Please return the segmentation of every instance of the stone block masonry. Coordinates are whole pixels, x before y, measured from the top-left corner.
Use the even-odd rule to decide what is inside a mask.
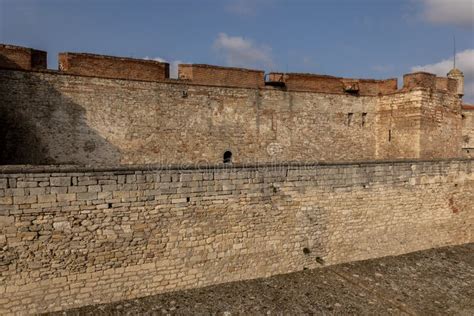
[[[55,73],[0,70],[0,164],[86,164],[99,165],[165,163],[221,163],[225,152],[230,150],[234,162],[242,163],[300,161],[351,161],[385,159],[421,159],[455,158],[461,156],[461,103],[457,95],[421,88],[379,96],[290,91],[277,87],[254,89],[238,87],[208,86],[185,81],[167,82],[152,82],[73,76]]]
[[[147,166],[96,168],[42,166],[32,167],[5,166],[0,168],[0,314],[22,314],[54,311],[91,304],[117,301],[170,291],[198,287],[225,282],[263,277],[343,262],[400,254],[428,248],[472,242],[474,218],[474,160],[459,159],[442,161],[392,162],[300,165],[234,166],[216,166],[212,168],[163,168]]]
[[[469,105],[465,104],[467,105],[463,105],[462,124],[462,129],[463,133],[462,137],[463,143],[462,142],[463,150],[463,154],[467,157],[474,158],[474,105]]]

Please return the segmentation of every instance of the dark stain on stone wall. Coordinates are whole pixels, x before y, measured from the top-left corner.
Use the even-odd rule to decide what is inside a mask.
[[[17,78],[13,81],[0,75],[0,165],[15,164],[33,164],[37,165],[61,163],[80,164],[85,164],[99,158],[105,161],[104,152],[107,152],[107,159],[116,162],[113,158],[119,156],[118,149],[107,141],[87,124],[85,109],[60,92],[48,82],[42,79],[42,72],[16,72]],[[57,151],[54,147],[71,148],[69,161],[63,157],[58,157]],[[13,61],[0,54],[0,65],[11,65]],[[76,157],[78,151],[84,151],[80,155],[85,158],[82,161]],[[29,80],[22,80],[27,76]],[[82,149],[73,149],[78,147]]]
[[[0,106],[0,164],[31,164],[46,163],[53,162],[46,158],[45,152],[45,148],[41,145],[41,141],[37,135],[34,123],[29,120],[27,116],[23,115],[22,112],[17,110],[16,104],[9,99],[5,86],[0,81],[0,101],[2,106]],[[10,67],[16,67],[13,61],[5,57],[0,55],[0,64],[5,65],[10,65]]]

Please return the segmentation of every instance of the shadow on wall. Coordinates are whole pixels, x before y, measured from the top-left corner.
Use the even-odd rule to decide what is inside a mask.
[[[17,164],[31,164],[35,165],[54,164],[120,164],[120,153],[118,149],[88,125],[85,108],[60,93],[51,83],[44,79],[41,72],[0,70],[0,165]],[[17,68],[12,61],[0,55],[0,64]]]

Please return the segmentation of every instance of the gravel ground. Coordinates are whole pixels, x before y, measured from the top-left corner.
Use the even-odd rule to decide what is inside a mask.
[[[246,315],[250,314],[267,315],[321,314],[328,315],[352,314],[365,315],[474,315],[474,243],[464,245],[427,250],[396,257],[389,257],[332,266],[261,279],[229,283],[197,289],[175,292],[108,304],[89,306],[57,313],[54,315],[157,315],[162,314],[185,315]]]

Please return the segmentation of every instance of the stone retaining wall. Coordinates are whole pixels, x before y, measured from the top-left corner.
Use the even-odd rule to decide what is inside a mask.
[[[110,302],[177,290],[239,280],[263,277],[343,262],[400,254],[428,248],[472,242],[474,215],[474,160],[365,163],[314,165],[220,166],[204,168],[163,168],[145,166],[92,169],[73,167],[0,167],[0,314],[24,314],[59,310],[91,304]]]

